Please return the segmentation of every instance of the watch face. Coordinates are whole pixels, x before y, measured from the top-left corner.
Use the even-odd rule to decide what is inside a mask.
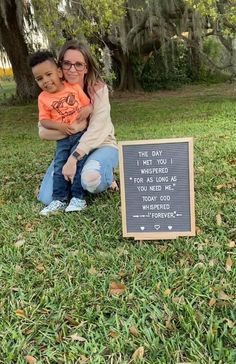
[[[75,150],[72,154],[74,158],[75,157],[78,161],[78,159],[80,156],[80,154],[76,151]]]

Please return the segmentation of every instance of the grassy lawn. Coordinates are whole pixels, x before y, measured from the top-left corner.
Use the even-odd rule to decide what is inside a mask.
[[[122,237],[119,193],[108,192],[88,199],[88,208],[80,214],[60,214],[47,218],[38,216],[42,205],[36,200],[37,188],[53,155],[54,143],[40,141],[37,135],[37,105],[0,107],[0,175],[1,179],[0,202],[1,213],[0,218],[1,243],[0,256],[0,313],[0,363],[35,363],[63,363],[121,364],[135,363],[158,364],[211,364],[236,364],[236,269],[236,213],[236,103],[232,84],[208,88],[192,87],[173,92],[151,94],[121,95],[112,98],[112,114],[118,140],[152,139],[194,136],[194,151],[197,236],[190,238],[181,238],[170,241],[134,241]],[[112,295],[111,282],[121,283],[120,295]]]
[[[15,94],[15,82],[13,81],[5,81],[0,79],[0,101],[3,101],[8,98]]]

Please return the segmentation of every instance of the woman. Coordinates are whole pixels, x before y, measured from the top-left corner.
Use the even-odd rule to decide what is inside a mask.
[[[68,159],[63,168],[63,175],[66,180],[73,182],[76,171],[77,161],[88,155],[87,159],[81,173],[81,182],[84,189],[91,193],[96,193],[104,191],[109,187],[114,186],[113,179],[113,170],[118,166],[118,151],[116,141],[114,134],[114,127],[111,121],[108,89],[100,76],[97,65],[86,47],[74,40],[65,43],[60,52],[58,61],[62,69],[65,80],[72,84],[78,83],[91,100],[92,107],[85,107],[80,110],[77,121],[74,125],[74,132],[82,131],[86,126],[85,119],[90,115],[88,126],[86,131],[81,138],[75,152]],[[52,201],[53,167],[53,162],[52,162],[45,175],[40,189],[38,199],[47,206]],[[57,130],[46,129],[39,125],[39,135],[41,139],[50,140],[57,140],[62,139],[66,136]]]

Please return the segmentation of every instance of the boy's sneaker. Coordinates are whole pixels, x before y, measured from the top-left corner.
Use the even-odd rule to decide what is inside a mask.
[[[51,203],[42,210],[40,211],[40,215],[46,216],[50,214],[52,214],[58,211],[64,211],[66,207],[66,203],[59,200],[53,200]]]
[[[86,208],[87,206],[86,202],[85,200],[74,197],[70,200],[70,202],[68,206],[67,206],[65,210],[66,212],[81,211],[81,210]]]

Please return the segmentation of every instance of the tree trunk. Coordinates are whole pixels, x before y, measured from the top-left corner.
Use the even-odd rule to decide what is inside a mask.
[[[189,63],[191,67],[192,76],[192,80],[195,81],[199,80],[201,72],[202,67],[201,48],[201,40],[199,36],[191,29],[189,32],[190,42],[188,43],[189,51]]]
[[[112,52],[112,57],[117,66],[119,73],[119,83],[118,90],[123,91],[127,91],[134,92],[135,90],[139,90],[142,88],[141,87],[135,74],[133,69],[133,65],[131,59],[130,54],[126,54],[121,50],[117,49]]]
[[[37,97],[39,91],[34,79],[30,68],[27,63],[28,53],[28,48],[24,38],[22,30],[17,20],[17,12],[15,0],[11,0],[6,2],[6,23],[0,11],[0,25],[1,43],[5,50],[11,63],[14,77],[16,84],[16,95],[21,99],[25,101],[29,100],[33,98]]]
[[[233,38],[232,41],[232,54],[231,58],[232,68],[233,77],[235,80],[236,74],[236,38]]]
[[[117,90],[124,91],[126,90],[132,92],[140,88],[139,84],[135,75],[132,68],[132,62],[131,64],[129,55],[124,54],[120,54],[118,60],[117,58],[120,75],[120,84]]]

